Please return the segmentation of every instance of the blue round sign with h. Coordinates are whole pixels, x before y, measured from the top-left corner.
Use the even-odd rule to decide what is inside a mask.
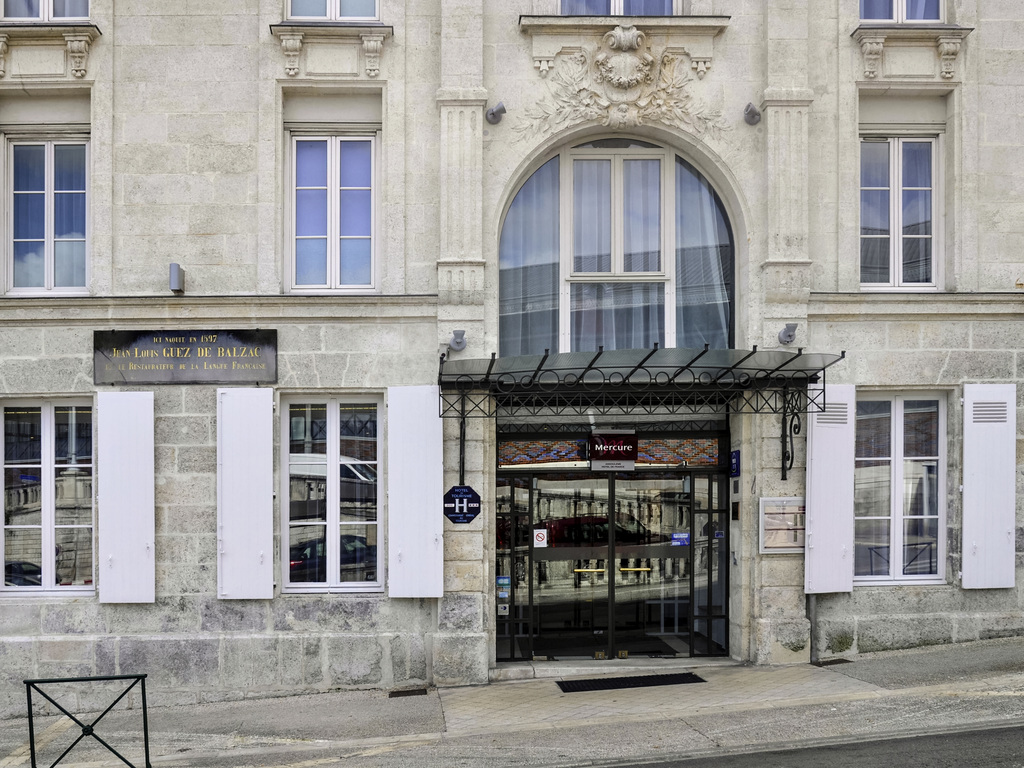
[[[480,514],[481,504],[481,497],[471,486],[454,486],[443,496],[443,507],[444,515],[452,522],[458,524],[466,524],[471,522]]]

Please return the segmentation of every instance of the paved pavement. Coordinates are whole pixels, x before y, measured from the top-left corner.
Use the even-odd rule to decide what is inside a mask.
[[[1024,637],[859,656],[854,662],[819,667],[807,665],[756,667],[725,660],[643,660],[503,665],[489,686],[429,690],[422,695],[391,697],[380,691],[347,692],[180,707],[161,707],[152,695],[149,716],[151,762],[154,766],[218,768],[312,768],[316,766],[585,766],[621,766],[661,760],[864,740],[868,738],[979,729],[1014,724],[1024,726]],[[563,694],[557,679],[660,674],[692,670],[706,682]],[[95,730],[136,766],[142,766],[141,712],[113,710]],[[83,730],[66,717],[36,718],[37,765],[50,765]],[[0,721],[0,768],[29,765],[27,720]],[[87,738],[60,765],[96,768],[125,764]]]

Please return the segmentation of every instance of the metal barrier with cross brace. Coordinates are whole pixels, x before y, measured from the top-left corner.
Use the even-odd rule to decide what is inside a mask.
[[[101,744],[130,768],[137,768],[95,732],[97,724],[140,682],[145,762],[143,768],[152,768],[150,760],[147,707],[145,681],[147,675],[141,675],[129,675],[23,680],[26,687],[28,714],[29,740],[32,768],[37,768],[32,701],[32,693],[33,689],[81,728],[82,734],[51,764],[50,768],[57,765],[86,737],[90,736]],[[85,724],[68,711],[38,686],[40,685],[118,681],[133,681],[92,723]]]

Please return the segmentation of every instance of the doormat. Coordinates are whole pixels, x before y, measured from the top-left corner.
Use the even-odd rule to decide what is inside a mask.
[[[558,681],[557,683],[561,690],[566,693],[592,691],[609,690],[696,683],[707,682],[697,675],[688,672],[662,675],[629,676],[621,677]]]

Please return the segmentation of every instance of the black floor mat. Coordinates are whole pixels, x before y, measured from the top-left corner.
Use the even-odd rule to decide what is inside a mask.
[[[609,690],[668,685],[676,685],[707,682],[695,674],[686,672],[682,673],[659,675],[632,676],[578,680],[558,681],[558,685],[562,691],[567,693],[574,692]]]

